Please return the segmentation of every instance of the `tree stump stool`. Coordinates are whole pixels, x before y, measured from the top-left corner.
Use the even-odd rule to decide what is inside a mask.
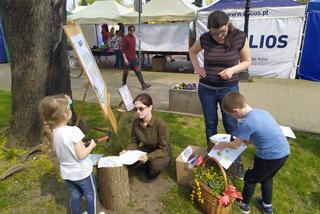
[[[122,209],[126,207],[129,202],[129,184],[128,169],[124,166],[119,167],[110,167],[98,168],[97,172],[98,188],[99,196],[101,205],[106,209],[118,212]]]

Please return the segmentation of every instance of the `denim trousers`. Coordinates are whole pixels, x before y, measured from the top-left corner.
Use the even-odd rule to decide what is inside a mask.
[[[73,181],[69,180],[65,180],[69,189],[70,193],[71,213],[74,214],[81,214],[81,203],[82,197],[84,194],[87,213],[90,214],[95,214],[96,212],[96,196],[95,179],[93,173],[88,176],[88,177],[81,180]]]
[[[229,92],[239,92],[239,88],[238,85],[233,86],[220,89],[212,89],[199,84],[198,87],[198,93],[202,107],[203,112],[205,121],[206,133],[207,145],[211,144],[209,138],[213,135],[217,134],[218,118],[218,103],[222,114],[222,119],[224,128],[227,134],[232,134],[237,127],[237,120],[229,115],[222,111],[221,106],[222,100],[225,95]]]
[[[124,63],[123,60],[124,62],[123,58],[122,53],[120,49],[116,49],[115,48],[114,53],[116,60],[116,68],[117,68],[121,69],[122,68]]]

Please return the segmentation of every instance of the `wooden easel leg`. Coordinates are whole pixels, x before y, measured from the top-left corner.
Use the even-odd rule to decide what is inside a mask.
[[[77,127],[80,120],[80,118],[82,114],[85,102],[86,97],[90,84],[90,83],[88,80],[85,90],[84,95],[82,101],[82,105],[81,103],[79,113],[77,119],[76,125]]]

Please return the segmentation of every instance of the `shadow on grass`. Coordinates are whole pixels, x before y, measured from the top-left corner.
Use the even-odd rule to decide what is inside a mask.
[[[303,149],[303,150],[307,150],[312,153],[312,154],[317,156],[320,157],[320,135],[312,134],[297,132],[296,134],[297,138],[294,140],[290,140],[291,146],[294,145]]]
[[[55,176],[48,172],[41,177],[40,182],[41,192],[41,196],[52,196],[57,204],[61,205],[68,209],[68,213],[70,212],[69,199],[69,192],[67,186],[63,181],[59,182]]]

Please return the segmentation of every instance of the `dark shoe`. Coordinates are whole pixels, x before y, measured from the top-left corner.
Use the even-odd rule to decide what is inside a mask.
[[[151,87],[151,84],[147,83],[146,83],[142,86],[142,90],[145,90]]]
[[[250,205],[248,204],[243,203],[242,201],[237,201],[236,199],[236,204],[237,204],[241,212],[246,214],[250,213]]]
[[[263,205],[263,201],[262,199],[258,199],[258,205],[261,210],[264,214],[273,214],[272,205],[266,207]]]
[[[245,174],[244,170],[243,163],[239,162],[237,162],[237,177],[242,180],[244,179],[244,174]]]
[[[145,175],[148,180],[147,181],[147,182],[151,182],[155,180],[157,178],[159,178],[157,177],[161,174],[159,173],[158,173],[151,175],[148,173],[145,174]]]

